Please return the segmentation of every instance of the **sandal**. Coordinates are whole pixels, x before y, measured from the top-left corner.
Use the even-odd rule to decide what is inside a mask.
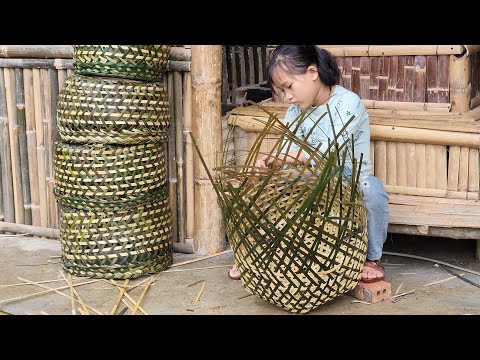
[[[368,279],[361,278],[360,282],[367,283],[371,283],[380,281],[384,280],[385,276],[384,271],[384,267],[380,260],[370,261],[372,260],[367,260],[364,265],[364,267],[370,268],[380,272],[382,273],[382,275],[374,278]],[[363,269],[362,272],[363,274]]]
[[[228,273],[228,277],[233,280],[239,280],[241,279],[241,275],[236,276],[232,276],[231,273],[231,272],[233,269],[233,267],[229,269]]]

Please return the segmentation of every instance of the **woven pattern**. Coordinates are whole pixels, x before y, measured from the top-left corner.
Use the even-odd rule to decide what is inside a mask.
[[[64,206],[87,210],[104,210],[127,209],[147,202],[151,202],[163,196],[166,190],[166,171],[164,147],[160,144],[143,144],[127,146],[99,145],[72,145],[57,141],[54,160],[55,180],[54,192],[59,203]]]
[[[161,271],[169,267],[173,262],[172,250],[170,241],[172,228],[170,210],[167,196],[161,201],[137,207],[133,209],[113,212],[91,211],[83,211],[75,209],[62,208],[60,216],[60,234],[63,266],[65,270],[74,275],[95,278],[120,279],[134,278],[144,274]]]
[[[166,69],[171,45],[74,45],[74,68],[77,74],[95,76],[105,76],[147,81],[160,81]]]
[[[59,135],[64,142],[75,143],[131,144],[138,143],[163,141],[167,139],[170,123],[170,109],[166,90],[161,83],[147,83],[103,78],[72,75],[66,81],[59,95],[57,107],[57,125]]]
[[[360,279],[363,266],[366,259],[367,239],[366,212],[361,192],[357,184],[360,170],[355,159],[351,175],[347,176],[344,171],[347,155],[355,156],[350,152],[348,136],[343,146],[338,145],[337,140],[340,135],[333,139],[327,152],[323,154],[309,144],[308,139],[312,132],[306,134],[307,139],[301,140],[295,134],[306,114],[301,114],[292,124],[284,125],[274,113],[263,125],[258,117],[254,119],[263,130],[249,152],[244,165],[231,166],[224,160],[229,158],[223,154],[224,164],[216,167],[215,177],[210,172],[210,178],[218,195],[226,230],[245,289],[265,300],[294,313],[305,313],[354,288]],[[306,157],[308,167],[295,158],[295,165],[285,162],[285,155],[294,143]],[[268,153],[259,153],[263,141],[270,141],[269,132],[283,135]],[[274,160],[272,168],[258,167],[256,161],[263,154]]]
[[[366,212],[364,206],[358,202],[354,207],[346,200],[350,198],[350,189],[347,183],[343,183],[343,202],[339,197],[339,193],[321,191],[317,176],[313,174],[306,179],[300,180],[293,174],[285,179],[285,174],[277,173],[269,178],[263,177],[258,181],[269,183],[259,195],[256,191],[245,192],[241,198],[234,196],[226,200],[235,205],[228,208],[235,209],[226,220],[228,236],[234,250],[236,261],[246,290],[257,295],[263,299],[293,312],[305,313],[334,298],[354,288],[359,281],[366,256],[367,241],[366,232]],[[335,196],[332,208],[327,208],[327,197]],[[348,214],[353,220],[343,224],[344,214]],[[295,219],[293,225],[286,223],[285,218]],[[306,209],[305,203],[312,200],[312,205]],[[277,206],[272,206],[271,198],[276,199]],[[332,179],[330,185],[333,191],[335,179]],[[256,224],[252,226],[253,219],[260,219]],[[249,213],[248,217],[242,216],[243,213]]]

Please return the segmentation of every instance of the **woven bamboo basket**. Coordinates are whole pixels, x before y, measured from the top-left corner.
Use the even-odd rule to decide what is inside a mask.
[[[305,313],[354,288],[360,279],[363,266],[366,259],[367,239],[366,212],[361,191],[357,185],[359,170],[354,163],[352,176],[344,175],[346,153],[334,142],[329,153],[322,154],[307,143],[297,138],[292,130],[298,121],[286,127],[272,114],[264,130],[259,135],[250,152],[244,165],[225,165],[217,167],[216,177],[210,176],[218,195],[226,229],[245,290],[265,300],[294,313]],[[263,141],[267,141],[268,133],[274,126],[277,132],[285,134],[268,154],[282,164],[271,168],[259,168],[254,165],[260,154],[259,150]],[[287,166],[281,162],[281,149],[287,149],[295,142],[313,166]]]
[[[62,208],[60,214],[60,234],[63,266],[65,270],[74,275],[95,278],[125,279],[137,277],[144,274],[162,271],[169,267],[173,262],[171,239],[172,226],[171,221],[171,214],[167,195],[163,200],[127,210],[111,211],[84,211],[71,208]]]
[[[155,143],[123,146],[107,145],[73,145],[57,141],[55,151],[54,165],[55,175],[55,183],[54,192],[58,201],[63,206],[86,210],[93,210],[100,209],[105,210],[126,209],[146,203],[152,202],[165,196],[166,186],[166,177],[165,154],[162,144]]]
[[[92,76],[105,76],[147,81],[160,81],[166,69],[171,45],[74,45],[74,67],[77,74]]]
[[[133,144],[137,143],[165,141],[168,137],[170,122],[170,111],[166,89],[161,83],[151,83],[128,81],[109,78],[91,77],[72,75],[66,81],[59,95],[57,107],[57,125],[60,138],[66,142],[73,143]]]

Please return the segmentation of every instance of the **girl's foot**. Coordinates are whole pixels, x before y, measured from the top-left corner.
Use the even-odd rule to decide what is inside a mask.
[[[365,283],[370,283],[379,281],[384,280],[385,276],[384,271],[384,267],[382,263],[378,260],[370,261],[372,260],[367,260],[364,265],[362,272],[362,274],[361,281]]]
[[[233,280],[240,280],[241,276],[241,275],[236,266],[237,265],[233,265],[232,268],[229,269],[228,274],[229,278]]]

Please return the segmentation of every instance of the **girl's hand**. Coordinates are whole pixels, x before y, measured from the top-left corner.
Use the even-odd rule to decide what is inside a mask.
[[[268,155],[263,155],[257,160],[256,165],[258,167],[267,167],[267,168],[272,166],[274,159],[269,157]]]

